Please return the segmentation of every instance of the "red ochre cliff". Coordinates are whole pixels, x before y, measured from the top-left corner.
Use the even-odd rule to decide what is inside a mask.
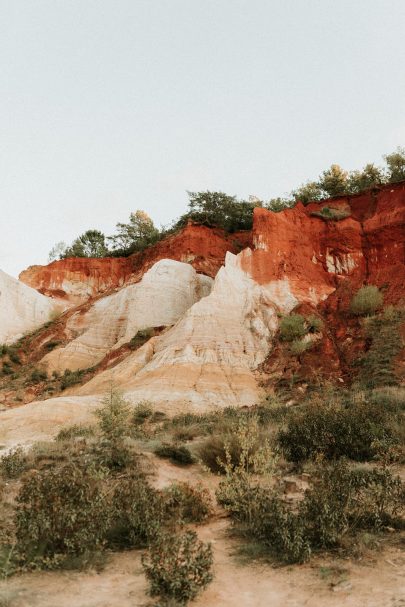
[[[336,198],[304,206],[300,202],[292,209],[277,214],[258,207],[254,210],[253,251],[245,250],[241,256],[242,267],[261,285],[276,280],[287,280],[291,291],[298,301],[317,304],[324,300],[343,283],[349,283],[354,289],[364,283],[374,284],[383,289],[386,303],[398,303],[405,295],[405,182],[366,192],[360,195]],[[348,217],[338,220],[323,219],[313,214],[326,207],[345,211]]]
[[[306,206],[299,203],[293,208],[277,213],[261,208],[255,208],[253,230],[229,235],[220,230],[192,224],[187,225],[184,229],[140,253],[127,258],[112,258],[98,259],[72,258],[54,262],[46,266],[32,266],[20,274],[20,280],[48,296],[64,299],[75,304],[83,303],[89,298],[140,280],[145,272],[161,259],[166,258],[189,263],[199,272],[214,277],[224,262],[226,252],[238,253],[244,249],[241,255],[241,267],[261,285],[280,280],[280,297],[287,281],[289,292],[300,302],[318,305],[342,285],[350,283],[352,290],[364,283],[375,284],[383,289],[386,303],[398,303],[405,295],[405,182],[389,185],[354,196],[335,198]],[[325,207],[342,210],[349,216],[340,220],[323,219],[313,214]]]
[[[218,229],[213,229],[203,226],[189,224],[182,230],[140,253],[135,254],[127,258],[70,258],[53,262],[46,266],[31,266],[20,274],[19,279],[29,286],[50,297],[63,299],[76,305],[84,302],[89,298],[140,280],[145,272],[161,259],[169,259],[190,263],[198,272],[214,277],[224,262],[227,251],[237,253],[246,247],[252,245],[250,230],[229,235]]]

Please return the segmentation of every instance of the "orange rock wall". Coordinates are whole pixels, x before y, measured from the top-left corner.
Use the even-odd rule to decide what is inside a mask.
[[[182,231],[169,237],[146,250],[126,258],[70,258],[53,262],[46,266],[31,266],[20,274],[20,280],[47,296],[64,299],[75,305],[82,303],[91,297],[114,290],[128,283],[134,283],[141,279],[144,273],[158,261],[166,258],[189,263],[199,272],[214,277],[223,263],[227,250],[235,253],[252,244],[250,232],[241,232],[230,235],[220,230],[189,224]]]
[[[242,252],[242,266],[260,285],[276,280],[288,280],[292,292],[299,301],[317,303],[322,300],[345,280],[349,279],[355,289],[363,283],[374,284],[384,288],[386,302],[397,302],[405,297],[405,182],[357,195],[338,198],[311,204],[305,207],[300,203],[293,208],[276,214],[258,207],[254,212],[253,251]],[[350,217],[337,221],[326,221],[312,214],[325,206],[346,209],[351,213]]]

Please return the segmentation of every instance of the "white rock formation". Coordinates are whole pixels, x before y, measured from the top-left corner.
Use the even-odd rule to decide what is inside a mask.
[[[161,336],[154,338],[115,367],[95,377],[79,390],[79,394],[99,394],[106,390],[112,380],[134,400],[148,399],[162,407],[170,403],[174,404],[201,407],[254,404],[259,399],[259,390],[253,372],[269,353],[274,333],[278,325],[277,311],[288,312],[297,304],[288,287],[288,281],[276,281],[264,286],[258,284],[239,268],[239,258],[228,252],[225,266],[218,272],[211,294],[192,306],[174,327]]]
[[[55,315],[62,311],[61,306],[54,301],[42,295],[35,290],[31,288],[0,270],[0,343],[8,344],[17,340],[25,333],[36,329],[48,321]]]
[[[42,360],[49,372],[81,369],[91,367],[101,360],[110,350],[118,348],[123,344],[131,340],[139,330],[156,327],[173,325],[193,304],[210,293],[212,281],[209,277],[197,274],[191,265],[172,260],[164,259],[156,263],[143,277],[139,283],[125,287],[115,294],[100,299],[85,313],[79,311],[70,318],[66,327],[74,339],[66,346],[48,353]]]

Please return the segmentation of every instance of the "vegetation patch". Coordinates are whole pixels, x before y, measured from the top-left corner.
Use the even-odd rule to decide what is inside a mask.
[[[311,215],[325,220],[326,221],[337,221],[342,220],[350,216],[351,214],[350,210],[346,209],[329,207],[325,205],[321,210],[317,211],[311,211]]]
[[[353,297],[350,304],[350,310],[352,314],[359,316],[364,316],[373,314],[383,306],[383,295],[375,285],[368,285],[360,288]]]

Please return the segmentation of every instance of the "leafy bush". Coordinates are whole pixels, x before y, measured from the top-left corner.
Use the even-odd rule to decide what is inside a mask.
[[[142,563],[146,576],[150,583],[150,592],[152,596],[159,595],[166,599],[172,598],[178,601],[180,605],[186,605],[197,596],[197,594],[211,582],[213,577],[211,572],[213,561],[212,549],[210,544],[205,544],[197,539],[197,535],[192,531],[186,531],[183,535],[175,536],[164,534],[159,536],[147,555],[142,558]]]
[[[9,349],[9,358],[12,363],[19,365],[21,364],[21,360],[19,355],[17,351],[12,349]]]
[[[36,383],[47,380],[47,374],[44,370],[40,369],[34,369],[31,374],[30,378],[31,382]]]
[[[149,485],[142,477],[132,476],[118,483],[115,489],[113,497],[113,516],[114,524],[109,534],[110,541],[116,544],[128,546],[141,547],[147,546],[157,534],[164,519],[165,511],[164,503],[159,493]]]
[[[394,183],[405,179],[405,149],[398,147],[396,151],[390,154],[384,156],[387,165],[388,171],[388,178],[389,182]]]
[[[16,447],[0,458],[0,471],[3,477],[11,479],[19,477],[26,468],[27,463],[27,459],[25,453],[21,447]]]
[[[194,459],[190,451],[187,447],[168,444],[163,444],[155,449],[154,452],[158,457],[169,459],[174,463],[182,465],[189,465],[194,463]]]
[[[385,410],[371,404],[359,403],[350,407],[313,405],[291,414],[286,428],[279,431],[278,436],[278,442],[286,457],[289,461],[300,462],[321,454],[328,459],[333,459],[345,456],[357,461],[363,461],[373,458],[376,454],[375,441],[393,438],[389,423],[390,419]]]
[[[143,345],[154,335],[154,331],[152,327],[149,329],[139,330],[134,337],[130,340],[129,345],[129,346],[131,350],[135,350],[142,346]]]
[[[58,441],[62,441],[69,440],[76,437],[86,437],[94,435],[94,427],[90,426],[86,426],[77,424],[61,429],[54,440]]]
[[[405,491],[399,477],[393,477],[389,470],[385,468],[369,470],[351,470],[343,459],[330,465],[321,464],[317,470],[313,487],[306,491],[304,499],[297,505],[285,502],[276,489],[250,482],[238,485],[240,490],[224,494],[223,487],[219,487],[217,494],[219,500],[231,514],[238,528],[257,540],[263,545],[277,558],[286,562],[302,562],[308,559],[314,550],[340,546],[347,535],[353,536],[361,529],[381,529],[387,525],[400,528],[404,506]]]
[[[305,323],[305,319],[302,315],[298,314],[292,314],[292,315],[283,317],[280,324],[280,336],[281,340],[290,342],[298,339],[303,337],[307,333],[307,329]]]
[[[70,369],[66,369],[63,374],[61,380],[61,385],[60,383],[61,390],[65,390],[65,389],[81,383],[84,375],[87,370],[81,370],[71,371]]]
[[[402,342],[400,332],[400,324],[405,316],[404,310],[387,307],[381,315],[367,319],[365,326],[367,337],[371,340],[371,344],[365,355],[359,360],[360,366],[360,382],[368,387],[373,387],[393,385],[398,383],[394,367],[395,358],[402,348]]]
[[[239,461],[241,452],[241,446],[235,436],[230,433],[222,435],[213,435],[204,440],[198,449],[198,456],[211,472],[216,473],[224,474],[225,466],[227,459],[227,452],[229,453],[230,459],[233,466],[237,465]]]
[[[69,463],[59,469],[36,472],[24,480],[17,498],[17,507],[15,517],[17,548],[27,563],[36,563],[42,566],[53,566],[60,561],[60,555],[72,554],[76,555],[95,550],[101,546],[110,522],[110,507],[102,490],[101,483],[92,469],[84,469]]]
[[[132,420],[135,425],[139,425],[144,423],[147,419],[152,418],[154,413],[153,409],[151,405],[148,401],[142,401],[136,405],[134,409],[133,414]]]
[[[129,423],[131,411],[129,403],[125,400],[120,392],[111,387],[110,393],[104,396],[102,403],[102,407],[95,412],[99,420],[99,426],[103,437],[102,450],[100,454],[105,464],[110,468],[120,469],[126,467],[130,461],[131,455],[129,450],[124,440],[129,434],[130,423]]]
[[[291,343],[290,348],[290,350],[292,354],[298,356],[302,354],[306,351],[310,349],[311,349],[314,344],[315,343],[310,340],[295,340]]]
[[[350,311],[354,314],[360,316],[373,314],[383,305],[383,295],[375,285],[371,285],[361,287],[353,297],[350,306]]]
[[[212,503],[209,492],[201,486],[193,487],[186,482],[182,483],[174,483],[164,490],[164,498],[167,511],[171,516],[186,523],[200,523],[206,520],[212,514]]]
[[[324,207],[320,210],[311,212],[311,215],[318,217],[327,221],[337,221],[342,220],[350,216],[351,214],[350,210],[338,208],[328,207]]]

